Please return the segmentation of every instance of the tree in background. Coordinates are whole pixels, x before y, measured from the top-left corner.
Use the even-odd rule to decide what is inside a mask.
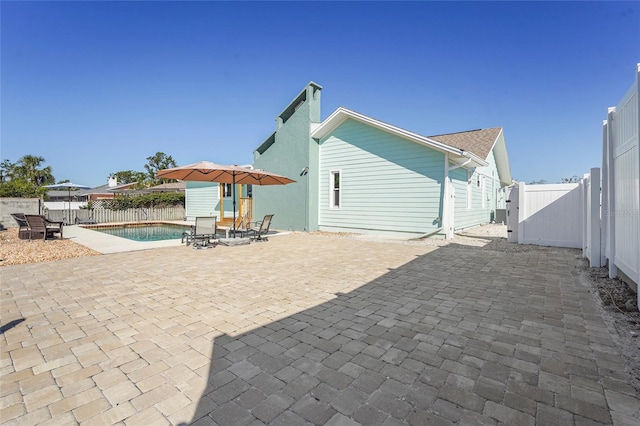
[[[147,164],[144,165],[146,172],[136,171],[131,170],[119,171],[110,175],[117,178],[118,184],[127,184],[136,183],[135,188],[140,188],[149,187],[168,182],[173,182],[176,180],[162,179],[157,179],[156,175],[159,170],[174,167],[177,165],[175,161],[171,156],[162,152],[158,152],[152,156],[147,157]]]
[[[163,183],[176,181],[175,180],[165,179],[157,179],[156,175],[159,170],[175,167],[177,166],[176,162],[171,156],[166,154],[162,152],[157,152],[154,156],[147,157],[148,163],[144,166],[147,171],[148,175],[148,181],[147,179],[148,186],[152,186],[157,185]]]
[[[24,155],[13,167],[11,179],[23,179],[37,186],[41,186],[51,184],[55,182],[51,167],[49,166],[40,168],[45,161],[43,157],[28,155]]]
[[[2,177],[0,180],[0,196],[5,197],[38,197],[44,194],[46,190],[43,185],[53,184],[55,180],[50,166],[42,167],[42,165],[46,160],[42,157],[30,155],[25,155],[18,162],[13,163],[5,159],[0,165],[0,174]]]
[[[147,174],[143,172],[130,170],[125,171],[121,171],[111,174],[111,176],[116,177],[118,184],[124,184],[137,183],[142,188],[147,177]]]
[[[0,197],[23,198],[39,198],[46,193],[46,188],[36,186],[24,180],[18,179],[12,179],[14,180],[5,181],[0,183]]]
[[[15,164],[10,162],[7,158],[0,163],[0,183],[4,183],[6,181],[10,180],[10,177],[13,172],[13,168]]]
[[[562,178],[560,183],[579,183],[581,180],[581,178],[576,175],[573,176],[568,178]]]

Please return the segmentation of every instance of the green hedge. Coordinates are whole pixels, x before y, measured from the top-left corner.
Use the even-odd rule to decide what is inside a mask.
[[[185,195],[182,193],[151,193],[153,194],[134,195],[136,196],[126,195],[119,195],[114,199],[109,201],[107,208],[114,210],[123,210],[133,208],[150,208],[154,207],[163,208],[161,207],[185,206]]]

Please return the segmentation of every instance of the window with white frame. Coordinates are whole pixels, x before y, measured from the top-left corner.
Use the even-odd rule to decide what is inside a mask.
[[[223,197],[232,197],[232,184],[227,183],[223,183],[222,186],[223,193]]]
[[[339,209],[341,205],[341,171],[337,170],[330,171],[330,192],[329,196],[330,202],[330,208],[335,209]]]

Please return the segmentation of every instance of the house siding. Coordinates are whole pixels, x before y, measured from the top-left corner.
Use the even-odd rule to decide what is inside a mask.
[[[489,166],[474,168],[471,178],[471,203],[469,207],[468,202],[468,191],[467,187],[468,175],[468,169],[464,168],[455,169],[450,171],[449,175],[455,190],[454,230],[459,230],[483,224],[489,223],[495,219],[495,213],[497,201],[497,191],[500,186],[498,176],[494,154],[491,152],[487,159]],[[483,204],[483,191],[482,186],[477,187],[477,180],[479,176],[484,176],[484,207]]]
[[[185,202],[185,208],[187,220],[195,220],[195,217],[210,216],[219,216],[220,202],[220,191],[218,183],[204,182],[186,181]]]
[[[286,120],[282,120],[282,115],[277,118],[278,126],[274,136],[274,141],[264,152],[254,151],[254,168],[261,169],[294,179],[297,182],[283,186],[253,186],[254,218],[260,221],[266,214],[274,214],[271,227],[275,229],[304,231],[302,230],[317,230],[317,153],[318,147],[316,141],[311,138],[310,133],[311,122],[320,122],[320,89],[309,84],[306,88],[306,99]],[[308,175],[300,173],[305,167],[309,167]]]
[[[339,126],[320,142],[319,163],[319,228],[327,230],[342,230],[356,232],[394,232],[420,234],[432,232],[440,227],[442,185],[444,174],[444,154],[350,119]],[[339,209],[329,208],[330,187],[330,173],[335,170],[341,171],[341,205]]]

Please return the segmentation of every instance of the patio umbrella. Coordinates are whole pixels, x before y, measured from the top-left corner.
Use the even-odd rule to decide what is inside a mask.
[[[70,182],[55,184],[43,186],[46,188],[53,189],[67,189],[68,191],[69,202],[68,211],[69,217],[68,215],[69,222],[71,215],[70,216],[71,191],[73,189],[75,190],[80,189],[90,189],[91,187],[85,185],[77,184]]]
[[[186,181],[200,181],[224,183],[231,183],[233,190],[233,234],[235,239],[236,200],[235,185],[240,184],[263,185],[283,185],[295,182],[295,181],[286,177],[273,173],[262,170],[251,169],[235,165],[222,165],[206,161],[203,161],[193,164],[171,168],[158,171],[156,175],[158,178],[169,179],[174,179]]]

